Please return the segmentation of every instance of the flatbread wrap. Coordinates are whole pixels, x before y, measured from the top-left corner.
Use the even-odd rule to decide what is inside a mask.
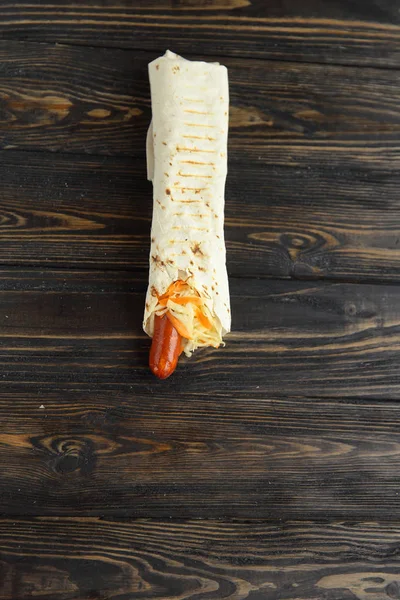
[[[145,331],[153,340],[149,365],[158,377],[165,378],[174,370],[180,352],[190,355],[196,348],[210,346],[217,348],[222,344],[223,336],[230,331],[231,318],[224,235],[224,196],[227,171],[227,148],[229,101],[228,75],[226,67],[213,63],[186,60],[168,50],[165,55],[149,64],[151,95],[152,119],[147,138],[147,156],[148,178],[153,184],[153,209],[149,277],[143,325]]]

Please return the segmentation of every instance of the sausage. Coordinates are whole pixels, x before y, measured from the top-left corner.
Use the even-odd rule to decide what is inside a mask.
[[[154,375],[161,379],[165,379],[173,373],[177,365],[178,359],[182,351],[182,340],[181,336],[166,315],[160,316],[155,315],[154,324],[154,332],[150,352],[149,365]]]

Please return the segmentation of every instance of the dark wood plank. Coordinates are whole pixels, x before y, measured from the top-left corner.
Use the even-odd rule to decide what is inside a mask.
[[[0,360],[3,382],[37,381],[51,386],[56,382],[90,386],[96,383],[111,386],[131,386],[137,392],[166,390],[208,393],[259,389],[263,392],[339,397],[347,395],[400,399],[399,352],[399,286],[388,286],[292,282],[231,279],[233,327],[226,349],[201,351],[192,359],[182,360],[178,373],[167,383],[154,381],[147,367],[149,342],[141,328],[146,281],[127,273],[26,271],[12,270],[0,272]]]
[[[249,60],[226,59],[231,81],[230,157],[243,163],[313,167],[317,166],[365,169],[394,169],[400,166],[398,140],[400,128],[400,73],[396,71]],[[148,62],[156,57],[157,53],[70,47],[60,45],[13,43],[3,41],[0,45],[0,123],[0,149],[31,149],[144,157],[146,131],[151,117],[147,69]]]
[[[223,598],[229,600],[308,600],[312,599],[347,600],[381,600],[398,598],[400,586],[399,539],[400,529],[398,524],[358,523],[289,523],[284,525],[189,521],[180,523],[153,521],[126,522],[91,519],[77,520],[63,519],[0,520],[0,550],[2,558],[0,565],[0,600],[23,600],[34,597],[64,600],[69,598],[144,599],[176,600],[182,598],[190,600]]]
[[[88,153],[137,155],[144,156],[146,131],[151,118],[147,63],[155,56],[151,53],[96,49],[44,44],[31,44],[0,41],[0,122],[1,126],[0,147]]]
[[[337,278],[364,281],[398,281],[400,274],[400,251],[398,246],[400,223],[400,205],[398,197],[400,178],[398,173],[327,169],[297,169],[252,165],[244,161],[231,161],[226,194],[226,232],[228,255],[228,269],[231,276],[295,278]],[[133,269],[147,273],[151,219],[152,189],[147,181],[144,161],[121,158],[76,156],[4,151],[0,155],[0,176],[2,193],[0,230],[1,234],[0,265],[65,266],[105,269]]]
[[[62,266],[108,269],[133,269],[147,272],[148,267],[152,204],[152,186],[147,181],[145,161],[122,158],[79,156],[60,154],[3,151],[0,155],[0,178],[2,187],[0,232],[2,243],[0,247],[0,265]]]
[[[96,515],[173,518],[305,519],[310,518],[399,518],[398,481],[400,450],[398,427],[400,408],[397,403],[325,399],[281,398],[263,393],[249,382],[247,373],[244,369],[240,376],[248,381],[245,392],[225,391],[215,383],[213,391],[205,389],[202,379],[196,387],[180,382],[179,391],[173,386],[156,386],[142,377],[143,385],[124,386],[123,382],[113,389],[106,389],[93,382],[90,387],[81,386],[74,372],[83,355],[76,353],[75,364],[59,366],[59,371],[69,369],[71,387],[60,387],[56,377],[51,386],[29,384],[1,386],[0,409],[3,416],[0,438],[0,513],[8,515]],[[41,348],[32,346],[29,350],[39,364],[38,352],[46,364],[44,339]],[[54,353],[58,351],[53,339]]]
[[[0,35],[3,39],[23,39],[104,46],[113,46],[162,51],[171,46],[177,51],[183,52],[215,53],[241,56],[350,64],[369,64],[386,66],[400,66],[400,21],[397,3],[389,0],[355,0],[350,3],[345,0],[304,0],[300,3],[296,0],[232,0],[139,0],[127,2],[120,0],[92,1],[86,3],[54,0],[50,3],[15,0],[1,6]]]

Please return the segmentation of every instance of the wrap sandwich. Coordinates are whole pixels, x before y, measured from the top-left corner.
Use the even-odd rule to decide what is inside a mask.
[[[146,299],[143,327],[146,333],[153,338],[150,365],[155,375],[164,378],[172,374],[181,350],[188,356],[197,348],[206,346],[219,347],[225,334],[230,331],[231,320],[228,281],[225,260],[224,223],[224,194],[227,169],[227,148],[229,97],[227,68],[218,64],[186,60],[168,50],[165,55],[150,63],[149,70],[151,93],[152,119],[147,138],[147,160],[148,178],[153,184],[153,216],[152,220],[149,283]]]

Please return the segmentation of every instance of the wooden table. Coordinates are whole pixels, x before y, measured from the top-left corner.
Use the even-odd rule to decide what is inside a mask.
[[[0,352],[1,364],[0,413],[0,600],[141,600],[243,600],[378,600],[400,598],[400,13],[396,0],[153,0],[29,1],[0,2]],[[229,67],[231,90],[230,169],[226,200],[226,232],[234,327],[225,349],[203,351],[183,362],[170,381],[156,382],[147,368],[149,342],[141,327],[147,272],[152,195],[145,171],[145,134],[151,116],[147,64],[168,48],[187,56],[221,61]]]

